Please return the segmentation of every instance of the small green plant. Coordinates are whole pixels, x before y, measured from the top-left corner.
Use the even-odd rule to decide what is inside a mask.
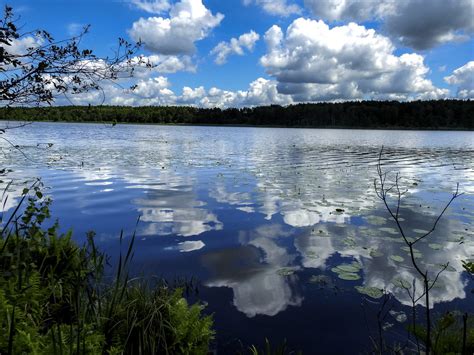
[[[298,351],[299,352],[291,351],[289,350],[285,339],[282,343],[278,344],[280,345],[273,346],[267,338],[265,338],[265,343],[263,348],[262,349],[258,349],[255,345],[250,346],[249,349],[249,353],[252,355],[277,355],[302,354],[302,352]]]
[[[474,262],[472,261],[462,261],[463,268],[472,276],[474,275]]]
[[[474,321],[472,317],[468,317],[467,313],[461,314],[458,312],[448,312],[438,318],[433,327],[432,354],[470,354],[474,353]],[[414,327],[410,325],[409,329],[418,339],[423,340],[426,336],[426,328],[420,324],[416,324]]]

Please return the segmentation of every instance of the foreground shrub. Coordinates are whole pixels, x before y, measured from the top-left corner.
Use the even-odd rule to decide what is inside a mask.
[[[28,198],[28,204],[22,213],[8,220],[0,232],[0,354],[158,354],[206,354],[213,334],[211,317],[202,315],[203,306],[196,304],[189,306],[183,295],[182,289],[169,287],[165,282],[160,281],[152,283],[145,280],[129,280],[128,269],[133,253],[133,236],[125,255],[120,255],[113,281],[105,282],[104,271],[107,264],[107,256],[98,250],[94,242],[94,233],[89,233],[85,245],[79,246],[72,239],[72,233],[60,234],[57,222],[47,229],[42,224],[50,217],[49,208],[51,201],[44,198],[36,187],[34,198]],[[25,190],[24,197],[30,192]]]

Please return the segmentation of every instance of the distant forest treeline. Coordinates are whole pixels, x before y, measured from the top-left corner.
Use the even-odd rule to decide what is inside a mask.
[[[239,125],[302,127],[331,127],[441,129],[474,129],[474,101],[449,100],[400,102],[394,101],[372,101],[333,103],[299,104],[284,107],[276,105],[237,109],[201,108],[185,106],[129,107],[119,106],[69,106],[24,108],[14,107],[0,109],[0,119],[7,120],[85,122],[149,123],[170,124]]]

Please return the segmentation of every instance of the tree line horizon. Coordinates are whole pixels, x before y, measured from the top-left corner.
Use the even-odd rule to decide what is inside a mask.
[[[286,106],[275,105],[237,108],[204,108],[189,106],[91,106],[5,107],[0,108],[0,120],[30,121],[77,122],[89,122],[130,123],[147,124],[228,125],[269,126],[322,128],[386,128],[429,129],[457,129],[474,130],[474,100],[448,100],[414,101],[409,102],[389,101],[355,101],[335,103],[303,103]]]

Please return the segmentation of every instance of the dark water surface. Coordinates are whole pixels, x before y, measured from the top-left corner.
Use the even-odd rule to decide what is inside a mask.
[[[200,280],[199,298],[208,303],[207,311],[213,313],[218,334],[216,345],[222,354],[252,343],[261,344],[265,336],[276,344],[286,339],[290,348],[303,350],[307,353],[356,353],[369,349],[369,331],[375,331],[378,306],[373,299],[359,293],[354,286],[376,287],[392,294],[392,313],[386,320],[387,337],[400,341],[406,339],[402,312],[409,313],[410,298],[400,284],[400,279],[411,283],[415,275],[405,246],[374,191],[377,158],[381,145],[385,146],[384,169],[400,173],[409,192],[402,200],[403,225],[410,237],[415,238],[429,228],[458,183],[465,194],[457,199],[441,221],[435,233],[417,246],[420,263],[435,271],[447,261],[451,266],[441,274],[431,296],[438,314],[448,309],[474,312],[472,288],[467,274],[462,272],[461,260],[474,258],[474,132],[387,131],[123,125],[36,123],[7,133],[8,137],[22,148],[29,160],[0,141],[2,166],[12,168],[11,177],[26,178],[41,177],[54,201],[51,214],[59,219],[63,229],[73,228],[76,240],[82,240],[86,231],[95,229],[100,245],[112,254],[117,252],[118,236],[122,228],[130,235],[139,216],[134,266],[135,272],[167,276],[193,276]],[[10,210],[23,187],[19,184],[12,187],[6,208]],[[352,271],[349,276],[336,268]],[[55,143],[50,149],[46,143]]]

